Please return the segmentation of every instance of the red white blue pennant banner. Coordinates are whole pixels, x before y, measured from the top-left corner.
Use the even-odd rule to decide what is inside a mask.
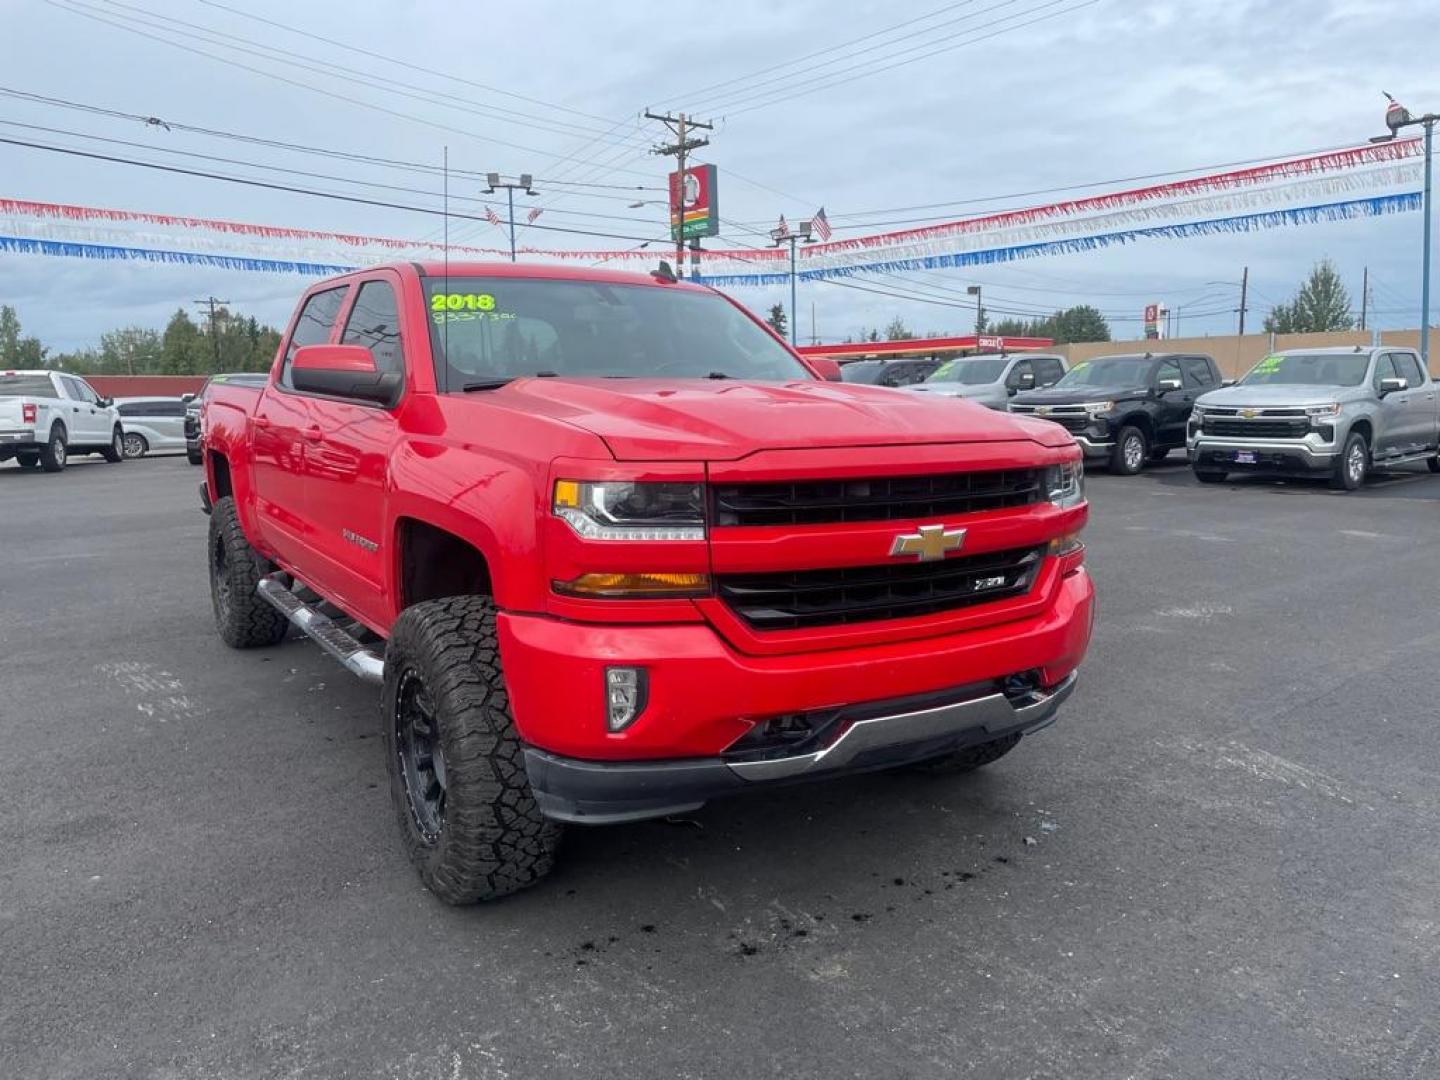
[[[1089,249],[1140,238],[1191,236],[1361,217],[1410,210],[1419,180],[1419,141],[1410,139],[1302,157],[1168,183],[810,246],[798,252],[800,276],[811,279],[902,268],[969,265]],[[269,273],[327,274],[383,261],[439,258],[445,250],[442,243],[103,208],[0,198],[0,252],[212,266]],[[767,285],[787,281],[789,251],[762,249],[705,251],[702,264],[705,281],[730,286]],[[622,266],[648,265],[656,259],[655,251],[527,250],[525,256],[542,261]],[[494,262],[509,255],[497,249],[451,244],[450,258]]]

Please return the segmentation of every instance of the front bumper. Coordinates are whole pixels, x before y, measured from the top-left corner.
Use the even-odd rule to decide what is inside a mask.
[[[886,716],[906,711],[892,705],[918,695],[951,695],[959,688],[980,688],[983,697],[1016,672],[1034,672],[1040,689],[1053,692],[1076,670],[1088,646],[1093,618],[1093,585],[1083,567],[1037,587],[1045,589],[1045,606],[1022,618],[929,637],[807,652],[760,655],[739,652],[706,623],[599,625],[502,612],[497,623],[512,709],[538,791],[558,816],[569,802],[585,809],[586,820],[595,820],[597,801],[625,804],[670,774],[704,775],[706,784],[724,781],[719,791],[743,789],[753,783],[732,770],[721,757],[764,721],[801,714],[882,706]],[[615,665],[643,667],[648,675],[648,704],[624,732],[612,735],[605,726],[605,667]],[[871,767],[848,753],[837,758],[833,749],[798,772],[822,775]],[[975,722],[979,742],[996,726],[988,712]],[[963,745],[964,732],[945,730],[952,745]],[[606,784],[602,801],[586,786],[593,782]],[[895,729],[905,745],[915,742],[915,732]],[[664,805],[694,805],[708,793]],[[1040,721],[1020,717],[1022,728],[1033,729]]]
[[[610,824],[692,811],[710,799],[797,783],[898,767],[951,753],[1009,735],[1031,733],[1052,723],[1059,707],[1074,689],[1078,673],[1072,672],[1054,687],[1012,699],[988,685],[959,688],[942,703],[901,699],[842,709],[830,725],[833,735],[818,749],[787,755],[753,758],[725,757],[653,762],[595,762],[563,757],[528,746],[524,761],[541,812],[556,820],[585,824]]]
[[[1109,458],[1115,449],[1114,439],[1097,437],[1089,434],[1073,434],[1073,438],[1080,447],[1083,455],[1087,458]]]
[[[1339,453],[1337,444],[1321,442],[1314,434],[1303,439],[1269,440],[1209,436],[1198,434],[1191,437],[1188,444],[1188,455],[1192,466],[1200,469],[1233,472],[1252,472],[1307,475],[1330,472],[1334,469]],[[1240,454],[1254,455],[1254,462],[1238,460]]]

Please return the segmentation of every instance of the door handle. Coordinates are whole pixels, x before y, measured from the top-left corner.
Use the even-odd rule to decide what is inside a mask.
[[[305,430],[304,434],[306,439],[313,443],[317,443],[321,441],[323,437],[322,429],[316,425],[312,425]]]
[[[252,425],[257,428],[264,429],[271,427],[269,418],[263,415],[257,415],[252,417]]]

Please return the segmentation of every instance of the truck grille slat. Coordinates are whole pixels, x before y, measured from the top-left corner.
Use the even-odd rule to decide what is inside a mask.
[[[1208,415],[1204,418],[1202,429],[1204,434],[1222,437],[1243,438],[1303,438],[1310,430],[1309,419],[1302,416],[1294,419],[1244,419],[1214,418]]]
[[[1021,595],[1028,592],[1043,561],[1044,548],[1032,547],[956,557],[929,563],[900,563],[861,567],[717,576],[719,597],[750,625],[760,630],[791,629],[920,616]]]
[[[824,480],[769,483],[719,484],[713,488],[713,522],[719,526],[806,525],[942,517],[1030,505],[1040,500],[1040,471],[1035,469],[987,471],[864,479]]]

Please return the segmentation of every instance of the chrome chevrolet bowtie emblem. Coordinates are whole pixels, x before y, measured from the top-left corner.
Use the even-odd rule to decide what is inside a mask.
[[[914,556],[920,561],[936,561],[944,558],[945,554],[958,549],[962,546],[967,530],[963,528],[947,530],[941,525],[921,526],[917,533],[899,535],[894,539],[890,552],[891,556]]]
[[[1050,414],[1050,407],[1046,406],[1040,406],[1035,409],[1036,414],[1042,416]]]
[[[1259,410],[1252,408],[1243,408],[1239,410],[1239,415],[1243,418],[1254,418],[1259,414]]]

